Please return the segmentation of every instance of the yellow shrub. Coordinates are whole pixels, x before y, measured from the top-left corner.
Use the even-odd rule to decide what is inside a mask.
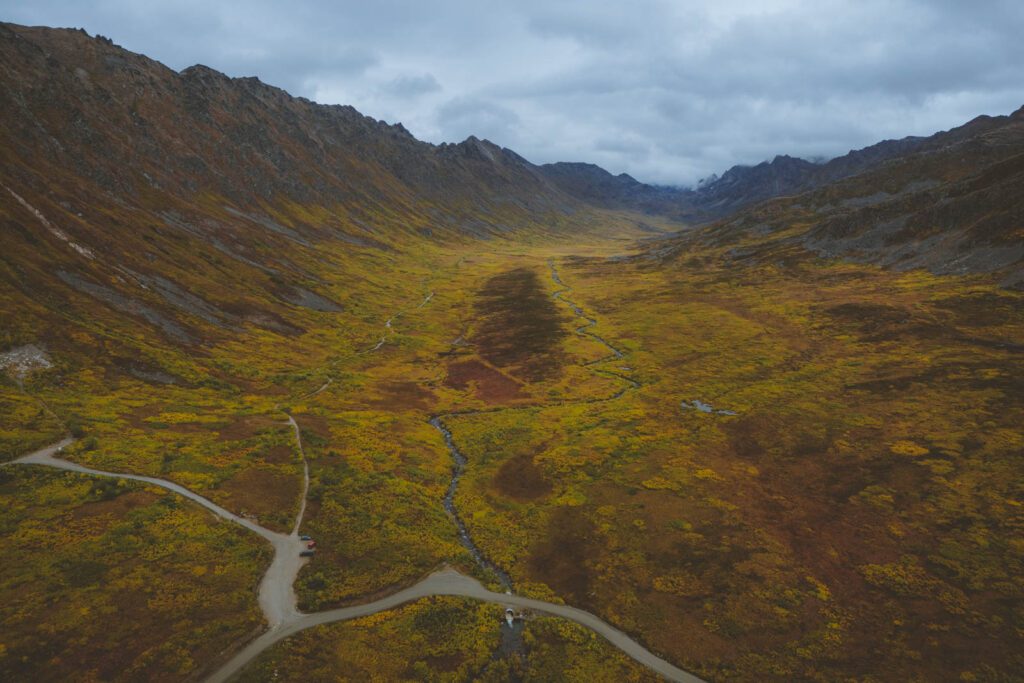
[[[914,442],[907,440],[900,440],[891,445],[890,449],[894,454],[911,457],[917,457],[925,455],[929,453],[928,449],[921,446]]]

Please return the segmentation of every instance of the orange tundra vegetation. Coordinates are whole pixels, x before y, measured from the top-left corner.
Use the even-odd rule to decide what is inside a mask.
[[[764,203],[704,227],[594,205],[567,193],[518,155],[478,139],[436,147],[345,107],[321,107],[250,79],[232,79],[201,66],[178,72],[79,32],[5,26],[0,26],[5,93],[0,102],[0,358],[38,346],[49,360],[24,373],[5,365],[0,377],[0,460],[9,461],[71,433],[77,440],[61,456],[97,469],[154,476],[176,482],[271,529],[287,531],[301,504],[303,463],[286,415],[300,427],[311,482],[301,533],[316,537],[317,551],[294,585],[304,611],[369,601],[449,564],[499,590],[503,571],[519,593],[589,610],[675,664],[711,681],[1020,680],[1024,654],[1024,304],[1012,255],[1018,246],[1023,115],[978,120],[929,143],[932,147],[809,193]],[[262,541],[163,489],[20,466],[0,467],[0,678],[11,680],[198,680],[263,628],[255,590],[271,555]],[[240,679],[480,680],[650,680],[650,674],[587,630],[534,614],[517,646],[502,649],[499,607],[439,597],[294,635],[261,654]],[[440,419],[465,462],[453,489],[453,455],[431,418]],[[472,541],[461,539],[443,501],[453,507]]]

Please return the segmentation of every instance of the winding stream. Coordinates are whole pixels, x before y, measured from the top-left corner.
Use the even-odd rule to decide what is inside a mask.
[[[475,541],[459,513],[455,503],[455,494],[466,467],[468,460],[455,443],[451,432],[442,419],[454,415],[475,415],[502,411],[510,408],[499,407],[491,409],[462,411],[431,417],[428,423],[440,432],[453,461],[452,476],[443,500],[443,507],[456,525],[460,542],[470,553],[478,565],[490,574],[494,575],[507,593],[511,593],[514,587],[511,577],[504,569],[488,558]],[[575,315],[586,322],[575,329],[576,334],[593,338],[609,350],[609,354],[583,364],[588,367],[611,360],[623,358],[625,354],[609,342],[589,329],[597,324],[598,320],[588,315],[579,305],[563,296],[572,289],[562,281],[552,260],[548,260],[552,280],[561,288],[552,294],[553,298],[568,305]],[[583,400],[579,403],[599,403],[617,399],[630,390],[640,388],[640,383],[630,377],[608,370],[595,371],[619,379],[627,385],[607,397]],[[421,306],[430,300],[430,294]]]
[[[508,607],[517,607],[571,620],[596,632],[633,659],[669,680],[684,683],[704,683],[701,679],[656,656],[627,635],[591,613],[570,606],[551,603],[512,594],[512,582],[507,573],[489,560],[473,541],[454,504],[454,495],[467,461],[454,443],[451,433],[438,415],[429,421],[443,436],[454,462],[452,478],[444,499],[444,507],[458,527],[460,540],[480,565],[496,576],[507,592],[503,594],[490,591],[477,581],[449,567],[435,572],[418,583],[373,602],[314,613],[303,613],[298,610],[294,582],[305,561],[299,554],[306,546],[297,536],[305,511],[309,485],[309,468],[302,445],[300,428],[289,413],[288,421],[294,431],[303,464],[304,482],[300,506],[291,534],[276,532],[229,511],[200,495],[178,484],[154,477],[98,470],[59,458],[54,455],[75,441],[69,438],[7,463],[45,466],[94,476],[134,480],[164,488],[197,503],[219,517],[233,522],[259,535],[272,544],[274,556],[260,583],[257,599],[269,626],[268,630],[244,647],[206,679],[208,683],[225,683],[264,651],[285,638],[311,627],[375,614],[421,598],[440,595],[464,597]],[[576,332],[591,335],[612,352],[607,358],[621,358],[623,354],[610,344],[585,329],[597,323],[574,304],[564,299],[580,317],[589,321]],[[605,400],[611,400],[640,385],[633,380],[615,373],[600,371],[627,381],[628,386]],[[320,388],[307,396],[317,395],[332,383],[329,378]],[[556,283],[565,288],[552,265],[552,276]],[[432,291],[417,308],[426,304],[434,296]],[[554,294],[559,299],[566,288]],[[374,350],[384,343],[383,337]]]
[[[657,657],[620,631],[588,612],[571,607],[518,596],[489,591],[477,581],[449,567],[431,574],[419,583],[373,602],[310,614],[301,613],[297,608],[293,585],[295,577],[305,558],[298,557],[303,545],[296,535],[301,519],[301,511],[292,533],[287,535],[272,531],[227,510],[207,499],[175,483],[153,477],[97,470],[55,457],[57,451],[73,443],[73,439],[66,439],[6,464],[40,465],[95,476],[135,480],[164,488],[195,502],[222,518],[238,524],[268,540],[274,548],[274,557],[260,584],[259,603],[270,626],[268,630],[252,641],[206,679],[208,683],[224,683],[264,651],[284,638],[314,626],[357,618],[392,609],[404,603],[435,595],[460,596],[506,606],[520,607],[572,620],[598,633],[629,656],[670,680],[686,683],[702,683],[700,679]]]
[[[587,315],[581,307],[563,295],[573,290],[562,281],[553,261],[549,259],[548,263],[553,281],[562,288],[553,293],[552,297],[567,304],[576,316],[586,321],[584,325],[576,328],[575,332],[582,336],[588,336],[595,340],[608,349],[610,355],[585,363],[586,366],[593,365],[615,359],[622,359],[626,354],[602,337],[588,329],[597,324],[597,320],[591,316]],[[637,385],[633,388],[637,388],[639,384],[630,379],[620,375],[615,375]]]
[[[428,423],[442,434],[446,446],[452,458],[452,476],[443,500],[443,507],[456,525],[460,542],[469,552],[479,566],[496,577],[508,596],[513,597],[513,582],[508,572],[491,560],[476,543],[458,511],[455,502],[455,495],[460,481],[465,471],[468,460],[455,443],[452,433],[442,419],[455,415],[477,415],[521,408],[517,406],[454,412],[431,417]],[[605,339],[590,330],[598,321],[583,310],[579,305],[564,296],[572,289],[561,280],[553,261],[548,260],[552,280],[561,288],[552,294],[553,298],[566,304],[585,323],[574,330],[576,334],[594,339],[608,350],[608,355],[583,364],[588,367],[612,360],[622,359],[626,354]],[[616,400],[629,391],[641,387],[640,383],[630,377],[609,370],[595,369],[595,372],[618,379],[626,385],[609,396],[581,400],[574,403],[601,403]],[[545,403],[549,406],[568,402]],[[462,341],[461,334],[455,342]]]
[[[513,589],[513,582],[508,573],[490,560],[476,544],[456,508],[454,498],[458,484],[465,470],[467,459],[461,452],[454,443],[451,431],[447,428],[440,417],[436,416],[430,419],[429,423],[442,434],[446,445],[453,459],[453,469],[451,479],[443,500],[443,506],[456,525],[460,542],[470,553],[479,566],[496,577],[506,591],[510,593]]]

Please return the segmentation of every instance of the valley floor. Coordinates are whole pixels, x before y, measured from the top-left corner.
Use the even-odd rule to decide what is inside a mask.
[[[153,352],[152,359],[181,380],[163,384],[81,362],[45,370],[23,387],[3,385],[4,452],[21,454],[58,439],[68,423],[79,437],[60,457],[97,470],[132,473],[177,483],[276,537],[311,534],[319,548],[294,581],[297,609],[311,614],[385,599],[450,565],[475,581],[459,595],[496,601],[510,588],[520,608],[547,602],[586,610],[674,665],[708,680],[1012,680],[1024,667],[1024,556],[1020,461],[1024,449],[1024,370],[1022,297],[976,281],[805,259],[736,264],[714,247],[671,260],[625,236],[563,243],[473,245],[394,259],[347,297],[347,312],[308,314],[303,335],[289,339],[253,329],[194,358]],[[181,680],[207,677],[262,631],[257,587],[271,555],[260,539],[151,484],[8,465],[0,470],[4,565],[0,572],[0,675],[11,680]],[[503,648],[502,608],[455,597],[429,597],[346,623],[315,626],[272,645],[239,674],[241,680],[510,680],[647,680],[654,674],[591,632],[552,616],[528,617],[514,645]]]

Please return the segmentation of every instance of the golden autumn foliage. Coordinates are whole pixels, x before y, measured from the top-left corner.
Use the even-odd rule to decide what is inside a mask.
[[[0,512],[0,553],[4,558],[0,572],[0,587],[5,597],[0,608],[0,678],[10,681],[37,680],[174,681],[196,673],[225,648],[260,626],[262,619],[253,590],[270,557],[262,541],[159,488],[39,469],[0,469],[0,488],[5,504]]]
[[[345,680],[372,681],[483,681],[497,683],[513,679],[527,681],[584,680],[605,683],[656,681],[657,677],[588,630],[564,620],[534,615],[515,626],[522,651],[504,655],[501,650],[502,614],[500,607],[457,598],[438,597],[425,599],[383,613],[339,624],[317,627],[294,636],[268,650],[238,678],[245,683],[260,683],[279,680],[336,681],[340,675]]]
[[[319,550],[295,584],[303,610],[358,602],[413,582],[448,562],[498,588],[462,545],[441,503],[452,474],[451,454],[427,418],[441,414],[468,462],[453,499],[477,547],[512,576],[518,592],[591,610],[679,665],[713,680],[834,679],[840,671],[887,672],[907,680],[948,670],[993,680],[1019,668],[1023,547],[1014,541],[1024,522],[1017,495],[1021,405],[1019,354],[998,344],[1024,335],[1023,316],[1003,299],[1018,297],[981,283],[822,261],[724,268],[710,247],[704,265],[604,259],[629,243],[595,240],[590,244],[428,248],[415,257],[325,253],[318,273],[347,308],[344,316],[296,309],[292,322],[307,331],[289,339],[257,327],[210,347],[202,359],[152,344],[145,351],[184,382],[159,385],[75,360],[38,377],[25,393],[11,388],[12,449],[50,440],[59,429],[39,416],[37,397],[83,433],[67,457],[99,468],[154,475],[174,481],[281,530],[297,511],[301,463],[282,411],[286,407],[301,426],[312,479],[304,530],[318,538]],[[305,664],[314,680],[357,668],[367,679],[460,677],[490,661],[497,635],[489,608],[467,603],[448,614],[459,639],[441,645],[421,640],[411,611],[320,629],[290,639],[248,673],[255,680]],[[553,625],[527,649],[528,671],[561,671],[567,679],[646,676]],[[254,600],[252,560],[224,553],[225,568],[195,561],[177,567],[174,553],[132,545],[154,574],[198,583],[235,577],[230,594]],[[144,608],[163,615],[190,611],[203,599],[190,589],[148,596]],[[495,340],[503,324],[549,351],[525,358]],[[599,322],[579,333],[583,320],[556,298],[549,259],[571,290],[563,295]],[[544,311],[542,328],[514,319],[520,299]],[[46,544],[50,526],[38,522],[19,531],[24,542]],[[182,644],[171,657],[180,670],[194,670],[197,658]],[[190,643],[183,621],[165,625],[181,643]],[[327,266],[329,258],[346,263],[342,276]],[[624,353],[617,359],[588,330]],[[85,633],[81,615],[67,628]],[[505,676],[508,662],[486,669]]]

